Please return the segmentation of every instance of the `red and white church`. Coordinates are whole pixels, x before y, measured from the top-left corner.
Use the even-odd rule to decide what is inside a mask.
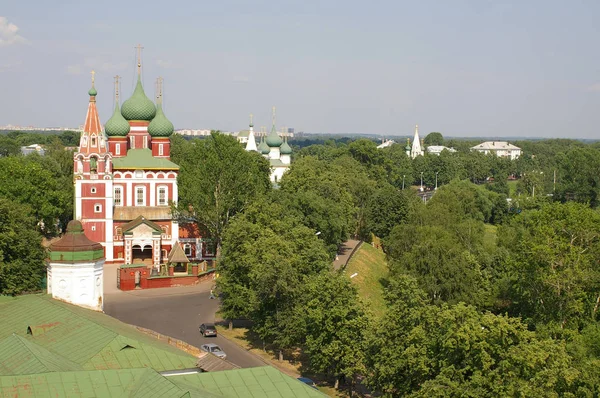
[[[118,77],[115,83],[115,107],[113,115],[102,128],[96,105],[97,92],[92,78],[87,114],[78,149],[74,156],[75,218],[81,222],[86,236],[104,247],[106,263],[151,265],[156,266],[167,262],[167,257],[178,243],[191,263],[214,259],[214,255],[210,241],[202,238],[194,225],[181,225],[171,216],[170,205],[178,200],[177,178],[180,167],[170,160],[170,137],[174,130],[173,124],[166,118],[162,108],[162,81],[158,84],[156,104],[147,97],[144,91],[141,78],[141,64],[138,60],[137,71],[137,83],[132,95],[120,107]]]

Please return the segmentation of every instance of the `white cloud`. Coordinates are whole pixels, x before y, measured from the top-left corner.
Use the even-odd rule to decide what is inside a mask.
[[[600,92],[600,83],[596,83],[591,85],[586,88],[586,91],[596,92]]]
[[[18,34],[19,29],[14,23],[9,23],[6,17],[0,17],[0,47],[26,43],[29,41]]]
[[[159,59],[156,62],[157,65],[162,68],[167,69],[179,69],[181,66],[177,64],[176,64],[172,61],[171,61]]]

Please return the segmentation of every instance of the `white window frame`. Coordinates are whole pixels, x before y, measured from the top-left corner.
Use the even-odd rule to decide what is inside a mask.
[[[135,206],[146,206],[146,188],[145,186],[141,186],[137,185],[139,186],[135,186]],[[140,204],[138,198],[139,200],[138,196],[140,191],[141,190],[143,194],[142,203]]]
[[[114,189],[113,195],[114,205],[117,206],[122,206],[123,200],[123,187],[121,186],[115,186]],[[118,202],[117,199],[117,192],[119,193],[118,198]]]
[[[147,136],[143,136],[143,147],[146,148],[148,147],[148,138]]]
[[[102,205],[97,203],[97,204],[94,205],[94,213],[101,213],[102,211]]]
[[[91,193],[94,194],[97,192],[96,188],[97,187],[93,186],[91,188]]]
[[[156,191],[156,202],[158,206],[164,206],[168,205],[168,187],[165,185],[158,185]],[[161,189],[164,189],[164,203],[161,203],[160,196]]]
[[[159,144],[158,153],[159,156],[163,156],[164,155],[163,144]]]
[[[121,151],[120,153],[120,147],[121,147],[120,143],[118,143],[116,144],[115,153],[116,155],[120,155]]]
[[[188,243],[185,243],[183,249],[184,250],[184,254],[188,257],[190,257],[192,254],[192,245]]]
[[[136,137],[132,136],[130,138],[130,145],[131,149],[135,149],[135,138]]]

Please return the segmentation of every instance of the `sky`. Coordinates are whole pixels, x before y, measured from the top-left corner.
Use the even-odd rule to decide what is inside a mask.
[[[271,107],[277,106],[277,129],[285,126],[309,133],[411,135],[417,123],[421,134],[439,130],[444,136],[471,137],[529,137],[600,138],[600,1],[515,0],[392,1],[320,0],[243,0],[99,1],[30,0],[5,2],[0,9],[0,124],[77,127],[85,121],[92,68],[96,71],[99,113],[103,123],[111,117],[114,101],[112,76],[121,75],[123,100],[132,93],[136,76],[136,44],[143,45],[143,81],[147,95],[153,99],[155,78],[164,77],[164,110],[176,128],[239,130],[247,128],[249,114],[253,112],[255,128],[271,125]]]

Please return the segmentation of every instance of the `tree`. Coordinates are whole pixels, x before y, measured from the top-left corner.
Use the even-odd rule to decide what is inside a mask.
[[[73,194],[71,178],[61,178],[61,172],[58,166],[51,157],[46,158],[34,154],[24,157],[19,156],[0,158],[0,197],[4,197],[15,202],[28,205],[32,216],[37,220],[39,230],[48,237],[55,236],[59,233],[61,226],[72,218]]]
[[[571,202],[566,204],[555,203],[543,205],[539,210],[525,211],[513,219],[509,225],[498,229],[499,244],[509,250],[512,254],[511,266],[514,277],[514,288],[510,297],[513,301],[513,310],[516,314],[524,317],[534,324],[548,324],[558,331],[566,328],[579,329],[589,323],[597,320],[600,300],[600,271],[597,266],[600,256],[600,214],[584,205]]]
[[[314,372],[336,377],[336,388],[341,377],[350,381],[349,386],[351,391],[358,376],[364,374],[365,337],[369,328],[369,320],[358,300],[356,288],[345,275],[335,274],[325,271],[310,279],[306,285],[303,298],[296,307],[295,314],[299,321],[296,325],[296,329],[304,333],[304,351],[309,357],[309,369]]]
[[[391,286],[387,295],[388,311],[370,337],[367,366],[371,371],[367,379],[370,386],[388,396],[441,397],[466,396],[478,397],[495,396],[560,396],[577,393],[591,393],[595,388],[579,378],[581,372],[573,366],[573,361],[566,351],[564,344],[550,340],[538,339],[519,319],[477,312],[475,308],[464,304],[435,306],[424,304],[414,280],[406,278]]]
[[[267,200],[262,200],[249,208],[246,212],[235,217],[228,226],[223,238],[222,262],[220,264],[220,276],[216,282],[222,298],[221,315],[227,319],[250,318],[254,321],[254,330],[265,340],[278,343],[281,347],[286,348],[297,343],[297,338],[281,331],[294,306],[304,284],[307,279],[329,267],[329,258],[322,241],[294,215],[289,213],[285,207]]]
[[[209,138],[202,140],[195,140],[188,143],[178,142],[172,159],[181,166],[178,182],[180,191],[177,213],[179,217],[196,222],[201,229],[207,229],[216,246],[218,255],[220,251],[222,237],[225,227],[234,216],[242,212],[258,198],[262,196],[270,189],[269,176],[269,164],[265,158],[256,153],[245,151],[234,137],[212,132]]]
[[[32,209],[0,197],[0,294],[15,295],[25,291],[36,290],[40,288],[42,279],[45,274],[44,251],[41,245],[42,236],[36,229],[36,219],[30,216]]]
[[[381,238],[385,238],[394,226],[407,220],[412,204],[418,199],[412,190],[399,190],[389,185],[385,185],[374,193],[369,202],[366,211],[366,217],[368,228],[371,231],[377,236]]]
[[[434,145],[444,145],[444,139],[442,134],[438,132],[431,132],[425,137],[424,142],[427,146]]]
[[[8,136],[0,135],[0,157],[15,156],[20,154],[20,148],[16,141]]]

